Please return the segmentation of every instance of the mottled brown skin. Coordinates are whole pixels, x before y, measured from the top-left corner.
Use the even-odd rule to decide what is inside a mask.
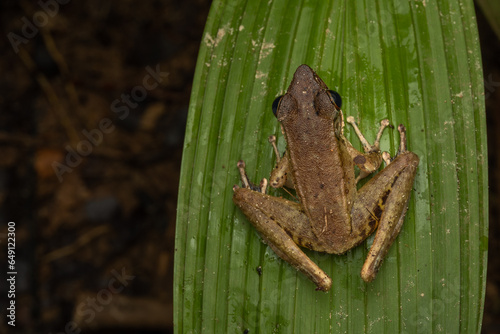
[[[378,169],[382,160],[378,144],[365,148],[364,154],[354,149],[342,134],[343,114],[328,92],[328,88],[310,67],[302,64],[296,71],[287,93],[281,99],[276,115],[281,124],[287,144],[287,151],[279,162],[270,179],[271,186],[278,187],[292,183],[300,203],[265,195],[265,188],[260,192],[244,188],[235,187],[233,201],[249,219],[269,246],[281,257],[309,277],[320,290],[328,291],[331,286],[331,279],[304,254],[297,245],[318,251],[336,254],[344,253],[362,242],[378,227],[375,239],[361,273],[362,278],[368,282],[373,280],[389,248],[401,229],[419,160],[416,154],[406,151],[404,127],[400,126],[401,140],[400,154],[391,163],[357,191],[354,165],[358,165],[364,176]],[[239,166],[245,178],[243,161]]]

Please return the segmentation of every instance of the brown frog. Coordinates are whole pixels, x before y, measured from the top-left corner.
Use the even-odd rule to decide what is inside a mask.
[[[340,95],[330,89],[308,65],[300,65],[296,71],[286,94],[277,98],[273,104],[273,110],[281,126],[287,145],[287,150],[280,159],[274,136],[269,137],[277,156],[277,166],[270,176],[270,185],[276,188],[285,186],[295,188],[299,203],[266,194],[267,180],[263,179],[259,187],[254,185],[247,179],[244,161],[238,162],[243,187],[234,186],[233,200],[254,226],[267,244],[283,259],[310,278],[317,286],[318,290],[328,291],[331,287],[332,279],[302,252],[299,246],[326,253],[341,254],[358,245],[377,229],[375,237],[361,272],[362,279],[368,283],[374,279],[387,252],[402,227],[419,161],[418,155],[406,150],[406,137],[404,125],[399,126],[400,144],[397,156],[391,161],[389,154],[380,152],[379,143],[383,131],[389,124],[388,120],[382,120],[374,145],[370,145],[361,133],[351,116],[346,119],[353,126],[363,145],[364,153],[357,151],[343,135],[343,118]],[[357,191],[357,181],[377,170],[383,160],[387,163],[385,167]],[[355,178],[355,164],[361,171]]]

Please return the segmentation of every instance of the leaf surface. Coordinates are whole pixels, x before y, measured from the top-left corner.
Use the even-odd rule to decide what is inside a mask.
[[[212,5],[200,50],[192,92],[182,165],[177,218],[174,289],[174,320],[177,333],[300,333],[480,333],[486,278],[488,192],[485,113],[481,61],[473,2],[468,0],[406,1],[216,1]],[[310,65],[330,88],[342,94],[344,116],[353,115],[370,142],[374,140],[380,119],[389,118],[393,125],[404,124],[407,128],[409,149],[419,155],[420,163],[405,223],[373,283],[365,284],[358,275],[373,238],[341,256],[305,251],[334,281],[329,293],[317,292],[313,283],[275,255],[232,202],[232,186],[240,183],[236,162],[244,158],[251,181],[269,176],[276,160],[266,137],[276,133],[281,153],[286,146],[270,107],[274,99],[285,92],[296,68],[303,63]],[[398,132],[394,129],[384,132],[381,148],[395,155],[399,141]],[[356,147],[361,147],[351,128],[346,126],[346,135]],[[287,196],[282,190],[271,190],[273,196]]]

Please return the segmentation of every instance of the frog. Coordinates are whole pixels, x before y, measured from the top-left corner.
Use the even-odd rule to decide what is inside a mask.
[[[314,251],[341,255],[361,244],[376,231],[361,271],[361,279],[367,283],[374,280],[388,251],[402,228],[419,163],[419,156],[407,149],[406,129],[401,123],[398,128],[400,142],[397,154],[392,158],[389,153],[380,151],[380,140],[385,129],[390,126],[389,119],[382,120],[373,145],[369,143],[360,130],[354,118],[350,116],[345,119],[353,128],[363,147],[363,153],[356,149],[343,134],[345,125],[340,94],[330,89],[310,66],[303,64],[298,67],[285,94],[276,98],[271,107],[281,127],[281,131],[286,142],[286,152],[280,156],[274,136],[268,137],[277,159],[268,181],[265,177],[258,185],[252,183],[247,176],[245,162],[241,159],[237,164],[242,184],[233,186],[233,202],[249,220],[263,240],[276,254],[314,282],[317,290],[326,291],[331,289],[332,279],[300,249],[306,248]],[[269,185],[274,188],[289,188],[295,190],[296,201],[266,194]],[[383,161],[386,166],[358,189],[358,181],[379,170]]]

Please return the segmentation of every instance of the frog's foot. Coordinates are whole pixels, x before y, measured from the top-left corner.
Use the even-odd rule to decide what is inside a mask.
[[[263,178],[258,186],[252,183],[248,178],[245,168],[245,164],[243,160],[239,160],[237,164],[240,173],[240,177],[243,185],[243,188],[247,188],[265,194],[266,192],[268,182],[267,179]],[[238,188],[239,187],[235,185],[232,190],[234,190]]]
[[[383,132],[386,127],[390,126],[389,120],[385,119],[380,122],[380,126],[374,144],[372,145],[369,143],[361,132],[356,122],[355,121],[353,116],[348,116],[346,120],[354,129],[363,146],[365,153],[380,152],[380,140]]]
[[[400,144],[398,152],[398,155],[402,153],[407,152],[407,144],[406,133],[406,129],[403,124],[401,124],[398,126],[398,130],[400,133]]]
[[[280,160],[280,156],[276,143],[276,136],[274,135],[272,135],[268,137],[269,144],[270,143],[272,146],[275,154],[276,156],[277,162],[278,164]]]
[[[389,152],[384,151],[383,153],[382,151],[382,158],[386,165],[386,166],[389,165],[392,160],[391,156],[390,156]]]
[[[392,161],[399,155],[408,151],[407,148],[406,129],[403,124],[398,125],[398,130],[400,134],[400,143],[397,154],[393,157],[392,158],[388,152],[384,152],[382,153],[382,157],[387,166],[388,165],[389,165],[391,161]]]

